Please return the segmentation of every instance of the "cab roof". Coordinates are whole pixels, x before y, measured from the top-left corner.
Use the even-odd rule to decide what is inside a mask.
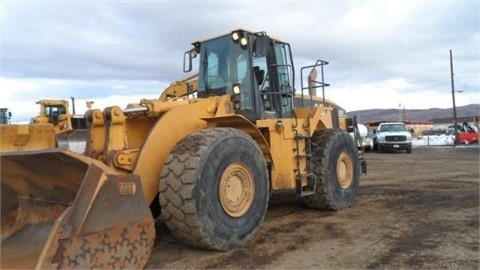
[[[263,33],[267,35],[268,37],[274,41],[285,43],[285,42],[278,39],[272,37],[268,35],[267,34],[265,31],[252,31],[240,28],[238,28],[226,33],[222,34],[209,38],[197,41],[192,43],[194,46],[198,44],[203,43],[210,40],[217,39],[217,38],[225,36],[230,35],[235,32],[244,32],[250,34],[248,35],[253,35]]]

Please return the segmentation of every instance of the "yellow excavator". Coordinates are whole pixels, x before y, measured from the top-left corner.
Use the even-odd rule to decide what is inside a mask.
[[[339,210],[350,206],[354,200],[362,172],[366,172],[366,163],[349,131],[355,130],[355,119],[347,119],[322,99],[315,99],[317,89],[324,89],[323,69],[327,62],[321,60],[301,70],[309,72],[305,83],[301,74],[301,86],[295,97],[295,73],[290,44],[270,37],[265,33],[238,29],[220,36],[192,43],[193,47],[184,54],[184,72],[191,72],[194,58],[198,58],[198,75],[172,84],[159,99],[143,100],[124,109],[115,106],[87,111],[87,145],[83,154],[57,148],[29,151],[4,151],[0,153],[1,171],[1,268],[142,268],[147,261],[152,249],[155,235],[154,220],[149,206],[158,199],[162,219],[177,238],[190,245],[212,250],[229,250],[244,244],[252,237],[263,221],[271,192],[278,190],[295,190],[308,208]],[[300,101],[303,106],[295,107],[295,101]]]

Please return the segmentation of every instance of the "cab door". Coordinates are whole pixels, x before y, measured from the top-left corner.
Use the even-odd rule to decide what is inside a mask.
[[[293,65],[290,48],[289,44],[283,43],[274,43],[275,62],[272,67],[276,76],[275,84],[278,94],[276,95],[278,107],[276,109],[278,113],[279,118],[288,118],[293,116],[293,107],[294,85],[294,72]]]
[[[259,90],[262,100],[264,111],[262,118],[288,118],[293,116],[294,77],[294,71],[290,48],[289,44],[273,41],[271,49],[267,56],[254,58],[253,61],[254,66],[258,66],[265,69],[267,71],[262,82],[259,86]]]

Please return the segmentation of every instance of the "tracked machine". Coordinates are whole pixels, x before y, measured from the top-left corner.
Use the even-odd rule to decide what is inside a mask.
[[[69,104],[66,100],[43,99],[36,102],[39,106],[39,114],[31,119],[29,124],[12,124],[8,123],[0,124],[0,152],[7,152],[36,150],[56,148],[62,148],[69,149],[76,152],[83,153],[86,143],[86,124],[84,118],[70,113]]]
[[[191,72],[193,57],[198,59],[198,76],[172,84],[159,99],[143,100],[124,109],[116,106],[87,111],[87,145],[84,155],[56,148],[33,151],[8,151],[1,153],[1,268],[142,268],[147,261],[152,249],[155,235],[154,220],[149,206],[158,199],[162,219],[177,238],[190,245],[213,250],[229,250],[247,242],[262,223],[272,190],[294,190],[309,208],[339,210],[350,206],[354,200],[362,171],[366,172],[366,164],[360,155],[357,145],[347,129],[355,130],[355,121],[340,118],[334,108],[313,102],[315,91],[328,85],[323,82],[323,69],[327,62],[320,60],[301,71],[309,71],[307,83],[302,82],[297,97],[305,105],[295,108],[295,72],[289,44],[270,37],[264,32],[252,32],[240,29],[218,37],[193,43],[193,48],[184,54],[184,71]]]

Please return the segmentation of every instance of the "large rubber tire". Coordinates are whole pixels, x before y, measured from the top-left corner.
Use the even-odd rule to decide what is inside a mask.
[[[159,199],[162,211],[161,215],[167,226],[175,236],[187,244],[207,249],[222,250],[229,250],[245,243],[250,239],[263,221],[268,204],[269,194],[269,184],[267,168],[262,152],[254,140],[248,135],[242,131],[231,128],[213,128],[194,133],[181,140],[166,159],[161,175]]]
[[[338,130],[317,130],[312,137],[312,154],[313,156],[308,164],[309,168],[317,175],[315,194],[303,198],[304,203],[308,206],[315,209],[334,210],[338,210],[346,208],[352,204],[359,186],[361,170],[360,169],[360,162],[356,145],[349,133]]]

